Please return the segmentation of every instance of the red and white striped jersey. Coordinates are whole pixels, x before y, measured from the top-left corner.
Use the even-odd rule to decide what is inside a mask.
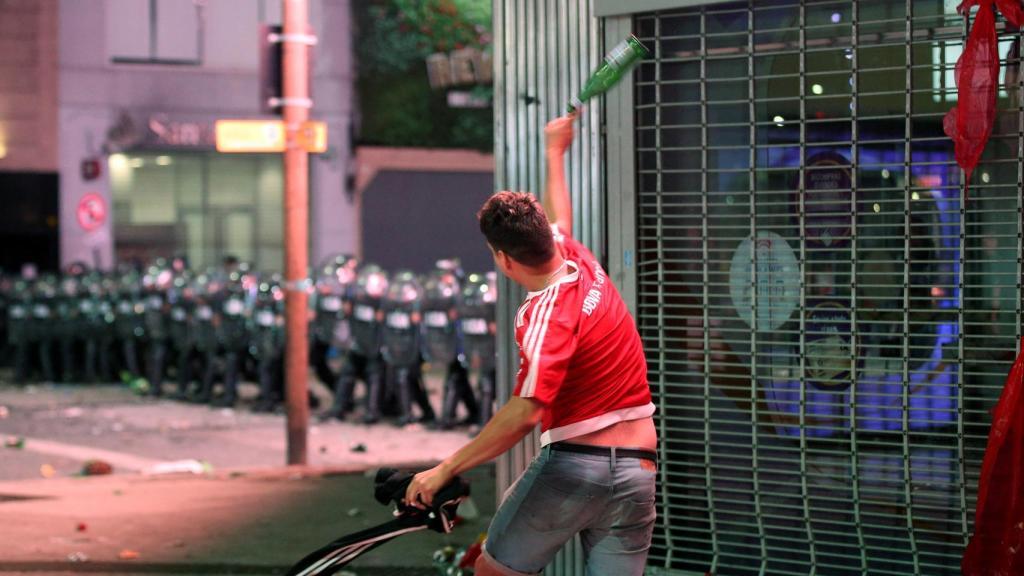
[[[552,226],[555,241],[567,263],[568,274],[555,283],[537,292],[530,292],[516,314],[515,333],[521,359],[514,395],[539,401],[547,407],[542,422],[541,445],[569,439],[602,429],[618,422],[648,417],[654,413],[647,377],[647,366],[641,342],[635,324],[618,292],[597,260],[586,247]]]

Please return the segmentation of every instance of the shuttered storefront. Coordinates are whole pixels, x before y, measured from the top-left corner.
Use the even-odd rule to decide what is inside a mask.
[[[630,219],[611,212],[635,202],[635,236],[611,254],[611,268],[634,276],[637,318],[647,353],[663,445],[658,524],[650,564],[652,569],[720,575],[959,574],[959,559],[972,529],[976,487],[990,416],[1021,337],[1022,161],[1024,118],[1020,112],[1019,34],[1000,30],[1000,52],[1009,86],[1001,87],[995,132],[967,194],[941,121],[957,100],[952,72],[968,30],[949,0],[864,1],[756,0],[633,15],[630,26],[654,54],[636,71],[633,94],[609,99],[609,127],[629,126],[634,152],[624,159],[628,138],[611,149],[609,219]],[[633,179],[620,187],[616,169],[632,169]],[[631,108],[613,117],[611,110],[625,101]]]

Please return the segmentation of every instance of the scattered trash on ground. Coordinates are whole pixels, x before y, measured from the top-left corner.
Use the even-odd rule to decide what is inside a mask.
[[[0,419],[5,419],[9,417],[10,412],[8,407],[0,405]]]
[[[13,436],[9,436],[4,440],[4,445],[6,448],[17,449],[23,449],[25,445],[25,439],[22,437]]]
[[[123,549],[118,553],[118,558],[124,560],[131,560],[138,559],[140,556],[138,552],[133,550],[127,549]]]
[[[366,445],[362,443],[355,443],[350,447],[350,451],[356,453],[366,453],[367,449]]]
[[[319,449],[320,454],[324,454],[328,452],[328,447],[325,445],[321,445]]]
[[[100,460],[94,460],[96,459],[86,461],[83,466],[81,471],[81,475],[86,476],[91,476],[108,475],[113,473],[113,466],[107,462]]]
[[[87,531],[87,525],[83,522],[79,522],[76,526],[76,531],[79,532],[83,532]]]
[[[137,395],[144,395],[149,392],[150,386],[147,380],[140,377],[141,378],[129,379],[128,384],[129,388]]]
[[[213,469],[209,463],[193,459],[182,460],[159,463],[142,472],[147,475],[157,475],[183,473],[189,473],[198,475],[212,473]]]
[[[83,410],[79,407],[71,407],[63,410],[62,415],[66,418],[80,418],[83,414]]]
[[[56,470],[52,465],[48,464],[44,464],[40,466],[40,475],[45,478],[51,478],[56,475]]]
[[[68,555],[68,561],[77,563],[78,562],[88,562],[89,558],[85,553],[81,552],[75,552]]]
[[[115,432],[120,432],[124,431],[125,427],[123,423],[119,422],[115,422],[111,427],[111,430]]]
[[[466,497],[460,505],[458,511],[459,516],[466,520],[476,520],[479,516],[479,510],[472,498],[473,497]]]

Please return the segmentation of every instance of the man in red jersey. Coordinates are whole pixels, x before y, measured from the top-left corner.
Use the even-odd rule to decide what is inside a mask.
[[[589,574],[624,576],[643,574],[655,519],[656,434],[644,352],[636,327],[622,299],[593,254],[572,237],[572,210],[564,175],[564,154],[573,141],[573,115],[552,120],[545,129],[548,170],[543,209],[529,193],[500,192],[488,199],[477,217],[498,269],[529,292],[515,317],[515,334],[521,360],[514,394],[473,440],[436,467],[416,475],[407,490],[406,501],[419,506],[430,503],[436,491],[456,475],[492,459],[511,448],[540,422],[542,451],[506,495],[494,518],[476,568],[477,576],[538,574],[573,535],[580,533]]]

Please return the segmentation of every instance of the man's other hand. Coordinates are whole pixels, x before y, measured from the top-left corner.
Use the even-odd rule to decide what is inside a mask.
[[[416,474],[408,486],[405,498],[405,504],[421,509],[425,509],[431,505],[435,494],[449,482],[453,477],[442,464],[430,469]]]

